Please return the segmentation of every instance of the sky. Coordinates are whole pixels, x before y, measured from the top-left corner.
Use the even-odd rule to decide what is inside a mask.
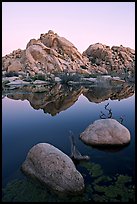
[[[87,49],[90,45],[98,42],[106,45],[111,46],[110,47],[114,45],[119,46],[121,45],[135,49],[135,2],[2,2],[2,56],[9,54],[14,50],[19,49],[26,49],[26,46],[30,39],[38,39],[42,33],[46,33],[50,30],[52,30],[60,36],[65,38],[74,44],[79,51],[81,53]]]

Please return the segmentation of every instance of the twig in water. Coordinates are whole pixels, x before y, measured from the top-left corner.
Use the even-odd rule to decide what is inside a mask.
[[[102,119],[106,119],[107,116],[101,111],[100,110],[101,113],[100,118]]]
[[[112,113],[111,109],[109,109],[108,118],[112,118]]]
[[[109,106],[109,102],[106,106],[105,104],[105,109],[108,110],[110,109],[107,109],[108,104]]]
[[[81,154],[76,147],[74,140],[74,135],[72,131],[69,131],[70,135],[71,147],[71,156],[70,157],[75,160],[88,160],[91,158],[89,156],[85,155],[81,155]]]
[[[105,106],[105,108],[108,112],[108,116],[107,116],[101,111],[100,119],[101,117],[101,119],[112,118],[112,112],[111,108],[109,108],[111,109],[107,108],[109,104],[108,102]]]
[[[123,116],[120,116],[120,123],[123,124],[123,122],[125,115],[121,115]]]

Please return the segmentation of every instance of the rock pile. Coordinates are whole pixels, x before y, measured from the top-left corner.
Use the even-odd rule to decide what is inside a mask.
[[[113,71],[119,74],[122,73],[129,74],[134,73],[135,63],[135,51],[132,49],[128,47],[118,46],[112,46],[111,48],[108,46],[104,45],[100,43],[90,45],[83,53],[83,57],[84,56],[88,57],[91,63],[91,65],[94,65],[96,72],[105,73],[110,73]]]
[[[8,72],[8,73],[13,72],[22,72],[31,76],[38,74],[57,73],[63,72],[70,73],[70,72],[84,74],[92,74],[96,73],[105,74],[109,74],[110,72],[114,72],[118,75],[122,73],[130,75],[134,74],[135,62],[135,51],[128,47],[118,46],[114,46],[111,48],[108,46],[98,43],[91,45],[81,54],[73,44],[63,37],[61,37],[56,33],[50,30],[45,34],[41,34],[39,39],[31,39],[28,43],[25,50],[17,49],[19,50],[14,51],[10,54],[3,57],[2,60],[2,69],[3,73]]]
[[[7,71],[8,72],[13,71],[18,72],[20,71],[27,72],[32,76],[40,72],[43,73],[67,72],[89,73],[88,68],[90,63],[87,57],[81,56],[83,55],[79,53],[77,49],[73,44],[63,37],[61,37],[52,31],[50,30],[45,34],[41,34],[40,38],[38,40],[34,39],[31,39],[27,45],[25,50],[21,50],[13,51],[11,54],[7,55],[2,59],[3,63],[3,71]],[[85,68],[87,69],[83,69],[83,67]]]

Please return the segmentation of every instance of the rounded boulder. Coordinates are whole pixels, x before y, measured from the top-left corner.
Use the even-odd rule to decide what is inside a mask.
[[[61,151],[52,145],[51,145],[47,143],[39,143],[31,148],[27,155],[26,159],[22,165],[22,168],[23,172],[30,176],[34,178],[36,178],[41,182],[45,184],[53,190],[65,193],[70,193],[74,194],[83,191],[84,187],[84,180],[82,176],[77,170],[73,162],[70,157],[69,157]]]
[[[85,130],[85,131],[80,134],[80,137],[83,142],[90,145],[124,145],[130,142],[130,133],[128,129],[117,121],[118,120],[112,119],[100,119],[95,121],[94,122],[94,123],[88,126]]]

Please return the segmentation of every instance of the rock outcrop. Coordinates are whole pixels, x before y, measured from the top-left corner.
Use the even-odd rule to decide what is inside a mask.
[[[39,39],[31,39],[28,43],[25,50],[18,49],[14,51],[10,54],[3,57],[2,60],[2,73],[18,72],[22,72],[31,76],[33,76],[39,73],[47,74],[48,73],[70,72],[84,74],[93,74],[97,73],[102,74],[108,74],[113,71],[117,75],[123,74],[128,75],[134,75],[135,61],[135,51],[128,47],[118,46],[114,46],[111,48],[108,46],[98,43],[91,45],[81,54],[73,44],[63,37],[61,37],[56,33],[50,30],[45,34],[41,34]]]
[[[115,72],[116,75],[123,74],[130,74],[128,75],[134,74],[135,64],[135,51],[132,49],[128,47],[118,46],[113,46],[110,48],[111,47],[100,43],[90,45],[83,53],[83,57],[84,56],[88,57],[91,63],[91,65],[94,65],[94,68],[96,72],[105,73],[105,72],[108,73]]]
[[[130,133],[128,129],[124,126],[114,119],[102,119],[94,121],[94,123],[88,126],[83,133],[80,134],[80,137],[83,142],[90,145],[124,145],[130,142]]]
[[[8,71],[6,72],[15,71],[15,72],[22,71],[27,72],[32,76],[40,72],[46,73],[67,72],[89,73],[91,72],[88,70],[90,62],[89,62],[88,58],[83,56],[79,53],[77,49],[73,44],[63,37],[61,37],[52,31],[50,30],[45,34],[41,34],[40,38],[38,40],[34,39],[31,39],[27,45],[25,50],[22,50],[18,49],[17,51],[13,51],[11,54],[7,55],[2,59],[3,63],[3,71]],[[87,69],[83,69],[83,67],[85,68]]]
[[[25,161],[22,165],[22,168],[23,172],[30,176],[34,178],[36,178],[41,182],[45,184],[50,188],[53,190],[65,193],[69,193],[73,194],[82,192],[84,188],[84,180],[82,176],[76,169],[74,164],[70,158],[65,154],[54,146],[47,143],[39,143],[31,148],[27,156]]]

